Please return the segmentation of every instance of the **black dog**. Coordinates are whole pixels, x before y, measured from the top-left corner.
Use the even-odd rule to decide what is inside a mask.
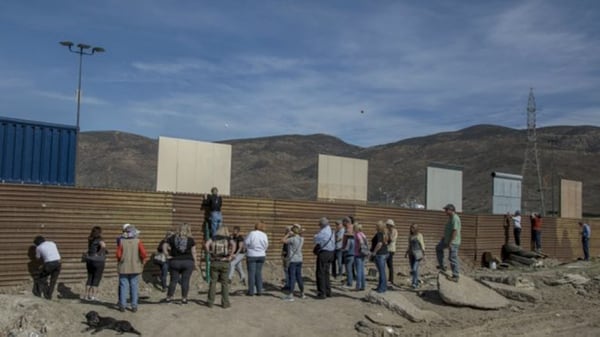
[[[94,334],[105,329],[110,329],[114,330],[118,332],[118,334],[131,333],[136,334],[141,336],[140,332],[134,329],[130,322],[125,320],[117,320],[113,318],[109,317],[103,317],[99,315],[96,311],[89,311],[85,316],[87,321],[85,322],[89,327],[83,331],[86,332],[91,330],[95,330],[91,333]]]

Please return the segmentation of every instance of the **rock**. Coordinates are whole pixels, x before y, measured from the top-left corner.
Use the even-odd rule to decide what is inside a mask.
[[[438,287],[441,298],[445,303],[457,306],[465,306],[480,309],[486,309],[491,310],[503,308],[509,304],[508,300],[493,290],[470,278],[462,274],[459,281],[455,282],[448,279],[446,274],[439,272],[438,279]]]
[[[381,313],[376,313],[378,314],[365,314],[365,318],[372,322],[372,323],[386,327],[397,328],[401,328],[404,326],[401,324],[399,324],[397,316],[393,318],[386,317],[386,316]]]
[[[549,280],[545,283],[552,286],[568,284],[577,285],[582,285],[586,284],[591,281],[590,280],[590,279],[586,277],[579,274],[564,274],[561,279]]]
[[[379,293],[372,291],[365,296],[366,301],[384,306],[391,311],[413,322],[440,322],[444,320],[440,315],[432,311],[422,310],[418,308],[411,302],[398,292],[393,292]]]
[[[524,289],[501,283],[497,283],[483,280],[479,281],[499,294],[513,300],[524,302],[536,303],[542,300],[542,298],[540,294],[536,292],[529,290]]]
[[[357,332],[362,335],[373,337],[399,337],[400,335],[399,331],[391,327],[381,327],[374,324],[370,322],[361,320],[361,321],[357,322],[354,327]]]

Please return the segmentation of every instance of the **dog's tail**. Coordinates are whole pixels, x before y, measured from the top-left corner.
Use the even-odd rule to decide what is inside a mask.
[[[140,336],[142,335],[142,333],[138,331],[134,328],[132,326],[132,328],[130,332],[134,334],[136,334]]]

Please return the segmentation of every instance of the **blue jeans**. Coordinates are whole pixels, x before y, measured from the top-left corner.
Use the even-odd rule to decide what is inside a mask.
[[[131,308],[138,308],[138,292],[139,274],[119,274],[119,306],[125,309],[127,302],[127,295],[129,291],[131,299]]]
[[[335,252],[335,256],[332,273],[334,277],[342,276],[344,267],[343,260],[343,255],[344,251],[341,249],[336,249]]]
[[[532,230],[532,234],[531,238],[532,242],[532,249],[536,251],[541,250],[541,231],[537,230]]]
[[[459,266],[458,253],[459,245],[451,244],[449,247],[449,261],[453,276],[459,276]],[[445,241],[441,240],[436,247],[436,253],[439,267],[445,268],[444,261],[444,242]]]
[[[384,254],[380,255],[376,255],[375,257],[375,261],[379,276],[378,281],[378,285],[376,289],[377,293],[382,293],[386,291],[387,289],[386,266],[386,260],[388,256],[387,254]]]
[[[301,293],[304,293],[304,288],[302,276],[302,262],[290,262],[289,265],[288,271],[289,277],[289,293],[293,295],[293,293],[295,288],[295,284],[298,283],[299,289]]]
[[[210,213],[211,233],[211,237],[214,237],[222,222],[222,213],[219,211],[214,211]]]
[[[412,279],[411,284],[414,287],[418,287],[419,283],[419,267],[420,261],[416,260],[411,254],[409,257],[409,263],[410,263]]]
[[[265,256],[259,257],[249,257],[248,255],[247,259],[248,281],[248,295],[262,294],[263,290],[262,270],[265,260]]]
[[[582,243],[584,255],[584,259],[585,261],[589,261],[589,238],[582,238]]]
[[[169,263],[170,262],[166,261],[160,264],[161,274],[160,278],[161,280],[161,285],[163,289],[167,289],[168,288],[167,279],[169,268]]]
[[[245,253],[238,253],[235,257],[230,263],[228,274],[228,279],[231,280],[233,279],[234,273],[236,271],[238,272],[241,280],[244,281],[246,280],[246,276],[243,270],[242,262],[245,257]]]
[[[364,257],[360,256],[361,257],[358,256],[354,257],[354,264],[356,271],[357,274],[356,287],[357,290],[364,290],[365,286],[365,282],[364,261]]]
[[[354,256],[348,255],[346,255],[345,259],[345,267],[346,271],[347,281],[346,285],[348,286],[352,286],[354,276],[353,273],[354,267],[353,269],[354,261]]]

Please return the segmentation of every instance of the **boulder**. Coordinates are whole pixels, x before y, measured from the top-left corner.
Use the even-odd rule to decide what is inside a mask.
[[[365,300],[368,302],[381,305],[393,312],[407,319],[412,322],[440,322],[444,320],[440,315],[432,311],[422,310],[417,307],[400,293],[396,291],[394,291],[383,293],[379,293],[372,291],[366,295]]]
[[[536,303],[542,300],[542,298],[540,294],[531,290],[527,290],[506,284],[487,281],[481,280],[480,282],[497,292],[499,294],[513,300],[524,302]]]
[[[448,279],[448,276],[444,273],[438,273],[438,288],[440,296],[445,303],[456,306],[465,306],[480,309],[494,310],[502,308],[509,304],[508,300],[493,290],[474,280],[462,274],[458,282],[453,281]]]

